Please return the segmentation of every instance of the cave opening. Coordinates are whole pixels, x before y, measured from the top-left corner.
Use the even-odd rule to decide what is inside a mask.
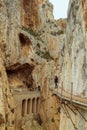
[[[19,38],[21,49],[21,56],[24,57],[28,57],[29,53],[30,52],[32,47],[31,48],[32,43],[29,37],[22,33],[19,34]]]
[[[19,39],[21,43],[22,46],[23,44],[23,46],[27,44],[28,45],[32,44],[31,43],[31,40],[27,37],[29,36],[26,36],[22,33],[19,34]]]
[[[9,85],[11,89],[18,88],[24,89],[28,89],[33,88],[34,84],[34,81],[32,76],[32,72],[34,68],[34,66],[27,63],[23,64],[15,64],[11,66],[6,70],[8,78]]]

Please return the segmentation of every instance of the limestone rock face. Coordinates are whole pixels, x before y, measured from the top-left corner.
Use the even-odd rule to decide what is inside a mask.
[[[86,12],[87,14],[87,1],[85,0],[70,0],[69,4],[68,13],[68,21],[67,25],[65,41],[64,56],[64,60],[62,70],[62,78],[61,76],[62,81],[63,89],[69,93],[72,94],[76,95],[77,97],[86,98],[87,96],[87,59],[87,44],[86,46],[87,38],[86,26],[87,22],[86,17],[87,17]],[[71,129],[73,130],[77,128],[79,130],[86,130],[87,125],[85,121],[82,117],[82,116],[77,114],[77,116],[76,117],[72,111],[68,108],[67,108],[73,122],[72,124],[70,120],[70,119],[67,118],[66,114],[64,114],[63,109],[60,116],[61,119],[60,124],[60,130],[67,130]],[[87,118],[87,111],[86,111],[83,109],[79,109],[83,116],[83,117]],[[73,109],[74,110],[73,106],[71,105]],[[76,113],[76,110],[75,111]]]
[[[36,120],[29,120],[24,124],[26,125],[22,126],[22,129],[27,130],[44,130],[37,122]]]
[[[64,74],[63,79],[64,82],[63,83],[65,87],[66,85],[65,89],[69,89],[71,92],[71,83],[73,83],[73,93],[79,95],[83,97],[85,97],[87,96],[86,89],[87,89],[86,84],[87,84],[86,77],[87,76],[86,69],[86,63],[87,59],[86,54],[86,28],[85,11],[86,5],[83,1],[79,1],[79,2],[72,0],[74,1],[70,1],[68,13],[68,23],[66,32],[65,47],[65,51],[64,66],[64,70],[65,70],[63,74]],[[84,3],[85,5],[82,4]]]
[[[1,50],[0,53],[0,129],[3,130],[7,129],[8,128],[10,130],[10,129],[13,130],[15,129],[15,124],[14,126],[15,118],[14,111],[15,107],[15,103],[11,93],[10,92],[9,85],[6,72],[4,65],[4,63],[2,59]]]
[[[72,130],[76,129],[81,130],[87,130],[87,125],[85,119],[87,116],[87,110],[82,107],[74,106],[72,104],[65,102],[62,104],[58,98],[54,94],[52,90],[55,88],[54,80],[54,76],[57,75],[59,83],[58,85],[59,89],[63,88],[63,91],[67,91],[67,93],[76,95],[80,98],[86,98],[87,96],[87,43],[87,0],[70,0],[69,4],[68,13],[68,20],[64,19],[54,20],[52,10],[53,12],[53,7],[51,3],[47,0],[0,0],[0,100],[0,130],[62,130]],[[30,99],[27,98],[27,100],[23,99],[21,102],[17,102],[14,97],[13,90],[16,90],[16,94],[19,94],[19,90],[23,92],[22,98],[26,97],[26,91],[30,92],[33,91],[35,92],[38,85],[40,88],[40,96],[39,116],[32,107],[31,115],[28,115],[29,111],[28,107],[31,102],[31,106],[35,106],[36,102],[36,97],[32,98],[32,104]],[[19,114],[22,116],[20,120],[16,119]],[[37,105],[39,101],[37,97]],[[15,111],[18,110],[18,115]],[[56,93],[58,91],[55,89]],[[18,105],[20,107],[17,109]]]
[[[26,0],[22,0],[21,3],[22,6],[21,11],[21,17],[22,25],[28,28],[30,28],[37,31],[44,27],[45,24],[47,19],[49,19],[47,18],[53,19],[52,13],[51,12],[53,8],[52,7],[51,3],[50,3],[46,0],[38,0],[34,1],[30,0],[31,1]],[[51,17],[48,16],[51,15]]]
[[[79,109],[79,113],[70,103],[68,108],[66,104],[62,104],[61,111],[60,108],[61,105],[59,100],[53,93],[52,89],[55,87],[54,82],[54,76],[57,75],[59,80],[59,88],[63,87],[63,90],[73,94],[79,97],[83,98],[87,98],[87,79],[86,81],[87,75],[87,47],[86,43],[87,37],[87,0],[70,0],[68,11],[68,20],[64,19],[54,20],[52,13],[53,7],[51,3],[47,0],[13,0],[15,1],[7,0],[1,0],[0,3],[0,99],[1,97],[0,104],[0,129],[3,130],[35,130],[33,129],[40,130],[73,130],[77,128],[79,130],[87,130],[87,125],[84,118],[80,115],[82,114],[87,119],[87,111],[81,107],[82,108],[75,107]],[[15,110],[18,104],[15,100],[12,92],[14,89],[19,90],[34,90],[36,86],[40,86],[41,91],[39,115],[40,119],[28,118],[28,116],[22,117],[20,121],[17,122],[19,126],[16,126],[16,120],[17,115],[15,114]],[[65,109],[69,112],[70,116],[69,119],[66,113],[62,107],[66,107]],[[22,111],[21,106],[18,112]],[[74,113],[73,110],[69,108],[74,108]],[[67,28],[65,27],[67,23]],[[26,101],[29,103],[29,100]]]
[[[59,105],[59,101],[57,99],[52,93],[52,91],[50,91],[50,87],[54,87],[54,75],[57,74],[60,80],[61,71],[61,67],[60,66],[62,63],[63,56],[62,55],[64,46],[64,42],[63,40],[65,36],[66,20],[61,19],[57,21],[54,20],[52,12],[53,11],[53,7],[51,3],[47,0],[34,0],[36,1],[28,0],[16,0],[12,1],[8,0],[1,0],[0,3],[0,59],[0,72],[1,70],[0,79],[0,93],[1,97],[0,110],[0,129],[3,130],[7,130],[5,129],[12,130],[32,130],[35,128],[38,130],[58,130],[59,126],[60,118],[58,110]],[[40,112],[39,112],[41,120],[41,124],[40,125],[34,120],[29,121],[27,117],[27,121],[23,124],[21,123],[23,120],[23,116],[19,124],[20,128],[16,126],[15,125],[17,115],[15,113],[15,109],[18,104],[15,100],[12,94],[13,89],[19,90],[18,89],[26,90],[25,89],[33,90],[33,89],[40,84],[41,90],[41,97]],[[19,112],[22,111],[20,106],[20,108]]]
[[[33,73],[34,73],[34,75],[37,80],[35,80],[39,82],[37,82],[37,86],[39,84],[41,87],[41,101],[40,114],[42,122],[43,122],[42,125],[46,130],[55,130],[59,128],[59,121],[60,121],[58,109],[59,105],[59,103],[57,99],[50,90],[50,87],[54,87],[54,83],[52,74],[53,75],[54,75],[56,71],[55,65],[56,63],[54,64],[53,60],[52,62],[45,63],[42,67],[41,65],[41,69],[39,65],[36,69],[35,69]],[[38,73],[38,71],[37,74],[39,75],[37,75],[35,75],[36,73],[34,72],[39,70],[40,68],[39,74]],[[53,68],[52,70],[50,69]],[[47,73],[42,73],[45,72]],[[40,80],[39,78],[40,76]]]

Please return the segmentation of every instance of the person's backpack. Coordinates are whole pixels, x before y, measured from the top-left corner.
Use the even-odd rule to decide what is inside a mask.
[[[58,77],[56,75],[54,80],[56,84],[57,82],[58,84]]]

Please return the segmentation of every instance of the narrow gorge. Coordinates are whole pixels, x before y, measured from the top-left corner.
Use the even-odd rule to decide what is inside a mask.
[[[68,10],[66,19],[62,19],[55,20],[53,14],[53,5],[47,0],[0,0],[0,130],[87,130],[87,67],[87,18],[87,0],[69,0]],[[55,84],[54,78],[56,75],[58,79]]]

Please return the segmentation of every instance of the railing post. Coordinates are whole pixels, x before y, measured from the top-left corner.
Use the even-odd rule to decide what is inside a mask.
[[[62,94],[63,90],[63,81],[62,84],[61,90],[60,93],[61,91],[60,96],[60,107],[62,107],[62,98],[63,92]]]
[[[61,98],[63,94],[63,81],[62,83],[61,94]]]
[[[73,90],[73,82],[71,82],[71,102],[72,104],[72,100]]]

